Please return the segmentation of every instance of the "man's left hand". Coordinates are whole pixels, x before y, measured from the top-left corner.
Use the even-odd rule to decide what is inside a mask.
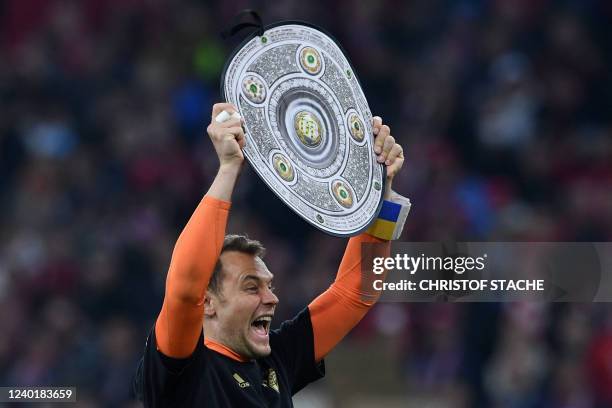
[[[401,145],[397,143],[395,139],[391,134],[390,126],[383,124],[382,118],[376,115],[373,119],[373,132],[375,137],[374,146],[374,151],[377,157],[377,161],[386,166],[387,182],[387,192],[390,190],[393,178],[396,176],[403,166],[404,160],[403,149]]]

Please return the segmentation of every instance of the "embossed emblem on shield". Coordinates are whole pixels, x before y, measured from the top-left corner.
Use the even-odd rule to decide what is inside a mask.
[[[224,69],[221,86],[224,99],[237,107],[245,122],[246,137],[245,156],[255,171],[278,197],[299,215],[316,227],[332,235],[345,236],[355,235],[367,228],[376,216],[382,201],[384,173],[383,166],[377,162],[373,151],[372,116],[359,82],[347,58],[334,40],[321,30],[305,24],[292,22],[273,25],[266,28],[262,36],[256,36],[246,41],[236,50]]]

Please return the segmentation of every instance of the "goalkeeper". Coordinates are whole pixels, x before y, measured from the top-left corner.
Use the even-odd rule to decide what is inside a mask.
[[[237,110],[230,104],[220,103],[213,106],[211,123],[207,129],[221,164],[215,179],[177,240],[169,267],[163,304],[154,327],[150,332],[134,383],[136,392],[147,407],[292,407],[292,396],[305,386],[324,376],[323,359],[364,316],[377,299],[376,293],[362,293],[360,288],[361,268],[361,242],[387,242],[391,238],[388,228],[376,228],[376,222],[369,232],[350,239],[334,283],[291,320],[282,323],[278,330],[269,330],[279,299],[273,290],[273,275],[263,262],[264,249],[259,242],[237,235],[225,235],[232,193],[244,161],[242,149],[246,143],[240,119],[235,118],[219,123],[214,119],[222,112],[232,113]],[[392,198],[391,184],[404,162],[402,149],[379,118],[374,118],[375,151],[379,162],[386,164],[387,178],[385,200]],[[386,201],[382,205],[392,212],[410,204],[403,197],[394,195],[399,204]],[[398,218],[395,236],[405,221]]]

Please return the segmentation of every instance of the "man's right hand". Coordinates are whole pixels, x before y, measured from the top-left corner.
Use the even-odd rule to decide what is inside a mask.
[[[213,106],[212,112],[211,123],[207,128],[207,132],[215,148],[220,164],[220,168],[240,168],[245,159],[242,150],[245,145],[245,138],[242,126],[242,119],[236,119],[232,118],[219,124],[215,119],[221,112],[225,110],[230,114],[237,111],[236,107],[232,104],[226,103],[218,103]]]

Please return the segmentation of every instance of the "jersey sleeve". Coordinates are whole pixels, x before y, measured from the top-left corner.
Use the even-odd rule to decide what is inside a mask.
[[[374,305],[380,296],[380,291],[374,290],[372,286],[362,282],[362,244],[374,244],[370,248],[376,256],[388,256],[390,252],[390,240],[399,238],[411,206],[409,199],[391,191],[390,201],[385,200],[375,223],[367,232],[350,239],[346,249],[335,280],[329,288],[309,304],[308,308],[310,312],[314,336],[315,361],[319,361],[333,349],[367,313],[370,307]],[[386,272],[380,277],[385,278]]]
[[[314,353],[313,330],[309,311],[306,307],[294,319],[283,322],[279,329],[271,331],[270,338],[270,342],[273,353],[273,357],[278,359],[286,371],[291,387],[291,395],[293,395],[310,383],[322,378],[325,374],[324,361],[315,362]]]
[[[313,339],[315,352],[314,357],[316,361],[320,360],[334,348],[366,314],[370,307],[374,305],[379,295],[376,291],[363,292],[361,282],[361,243],[378,243],[382,245],[377,249],[383,254],[388,254],[390,248],[389,243],[364,233],[350,239],[346,249],[335,280],[329,288],[310,303],[308,307],[311,317],[314,335]]]
[[[206,195],[196,209],[178,239],[173,252],[167,277],[164,301],[155,326],[155,332],[158,349],[166,355],[175,358],[183,358],[189,356],[194,350],[202,329],[204,313],[204,300],[207,287],[222,248],[229,211],[230,203]]]

